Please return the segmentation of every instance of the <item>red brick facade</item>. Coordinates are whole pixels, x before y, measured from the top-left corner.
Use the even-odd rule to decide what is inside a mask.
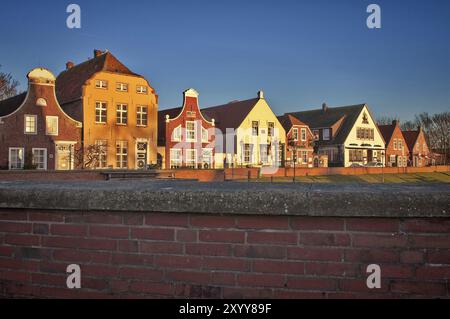
[[[28,91],[22,103],[18,103],[12,113],[0,117],[0,167],[5,169],[28,168],[47,169],[51,170],[58,169],[73,169],[75,165],[75,153],[80,147],[82,131],[82,124],[69,117],[60,107],[55,96],[55,78],[50,72],[44,69],[35,69],[28,74],[29,82]]]
[[[178,168],[182,167],[201,168],[214,168],[215,146],[215,127],[214,120],[206,119],[200,110],[198,103],[198,93],[192,89],[188,89],[183,94],[183,107],[160,111],[158,116],[159,136],[158,144],[165,149],[164,159],[165,168]]]
[[[381,132],[386,143],[386,167],[405,167],[408,165],[409,155],[409,151],[408,146],[405,140],[398,121],[393,121],[391,125],[379,125],[380,132]]]
[[[432,157],[430,150],[429,150],[423,130],[419,127],[417,131],[403,131],[403,135],[408,146],[409,152],[409,166],[420,167],[428,166],[433,164]]]
[[[0,297],[91,298],[138,298],[151,297],[206,298],[410,298],[415,297],[450,298],[449,276],[450,272],[450,220],[446,218],[437,219],[415,218],[370,218],[267,216],[250,216],[236,215],[224,216],[168,213],[121,213],[36,211],[30,210],[0,210]],[[371,263],[381,266],[381,289],[370,289],[366,286],[367,268]],[[71,264],[78,264],[81,268],[81,289],[68,289],[66,267]]]

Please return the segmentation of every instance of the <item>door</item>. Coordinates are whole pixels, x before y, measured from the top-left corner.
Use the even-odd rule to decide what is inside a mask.
[[[73,167],[74,149],[72,144],[63,143],[59,143],[57,144],[56,145],[56,170],[69,170],[73,169]]]
[[[147,165],[147,155],[148,143],[146,142],[137,142],[136,147],[137,147],[136,152],[136,168],[139,169],[146,169]]]

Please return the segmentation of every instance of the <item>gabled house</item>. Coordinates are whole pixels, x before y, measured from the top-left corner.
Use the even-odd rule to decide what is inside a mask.
[[[384,164],[385,160],[385,142],[369,110],[368,105],[364,104],[340,107],[329,107],[324,103],[320,109],[299,112],[289,113],[301,121],[309,126],[316,139],[316,151],[320,154],[324,154],[328,155],[328,162],[330,166],[339,166],[348,167],[354,164],[364,165],[374,162]]]
[[[161,163],[162,168],[177,168],[184,167],[209,169],[214,168],[215,144],[215,124],[214,119],[208,120],[202,113],[199,107],[198,99],[199,93],[193,89],[189,89],[183,92],[183,103],[182,107],[163,110],[158,112],[158,152],[161,156]]]
[[[426,140],[425,135],[420,125],[417,130],[403,131],[402,133],[409,151],[409,166],[420,167],[427,166],[432,164],[432,155],[427,144]]]
[[[241,101],[235,101],[222,105],[203,109],[202,111],[205,116],[211,119],[215,119],[216,131],[216,137],[215,142],[216,146],[215,155],[216,168],[245,166],[249,167],[254,166],[260,167],[267,166],[279,167],[283,165],[284,161],[285,143],[285,131],[283,127],[265,99],[263,91],[259,91],[257,97],[252,99]]]
[[[56,92],[58,100],[65,112],[78,121],[83,122],[83,146],[86,158],[90,156],[89,151],[98,152],[98,160],[88,168],[144,169],[150,164],[156,164],[157,158],[157,109],[158,97],[149,83],[144,77],[133,72],[108,51],[94,50],[94,57],[76,66],[73,62],[67,62],[65,71],[60,73],[56,81]]]
[[[408,163],[409,155],[409,151],[408,147],[401,130],[399,121],[395,120],[389,125],[378,125],[379,130],[382,134],[386,144],[386,157],[385,161],[387,167],[406,167]]]
[[[28,73],[28,88],[27,92],[0,102],[0,168],[13,170],[22,169],[53,170],[68,170],[77,168],[76,154],[81,148],[82,123],[72,118],[63,111],[55,96],[55,76],[45,68],[36,68]]]
[[[286,150],[285,167],[292,167],[295,165],[297,167],[304,167],[308,168],[315,167],[327,167],[327,157],[325,154],[320,156],[314,152],[314,148],[315,138],[308,125],[307,125],[289,113],[278,117],[279,120],[286,132]]]

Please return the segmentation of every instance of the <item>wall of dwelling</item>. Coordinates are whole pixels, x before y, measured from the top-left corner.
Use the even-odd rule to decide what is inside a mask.
[[[395,128],[390,141],[386,146],[386,166],[395,167],[404,167],[408,165],[409,156],[409,152],[408,147],[402,133],[399,125],[397,124]]]
[[[290,167],[294,165],[294,154],[296,151],[296,158],[295,165],[298,167],[305,167],[310,168],[314,167],[314,150],[313,146],[314,138],[313,134],[307,126],[293,125],[287,134],[287,141],[293,139],[294,133],[295,128],[298,133],[298,137],[297,141],[294,141],[296,149],[290,145],[286,145],[285,167]],[[305,132],[303,140],[302,136],[302,129]],[[303,155],[305,151],[306,157],[306,162]]]
[[[128,169],[136,169],[136,146],[138,141],[147,142],[147,164],[156,164],[157,160],[157,128],[158,98],[153,89],[144,78],[107,72],[99,72],[94,75],[85,86],[83,94],[84,114],[84,141],[85,145],[95,145],[96,141],[101,140],[107,140],[107,166],[117,169],[116,160],[116,141],[128,141]],[[107,103],[107,124],[95,123],[95,103],[98,101]],[[127,125],[118,125],[116,122],[116,109],[118,103],[123,103],[128,105],[128,121]],[[147,126],[137,126],[137,106],[148,106],[148,113]],[[128,83],[128,92],[118,92],[116,89],[116,82]],[[96,80],[103,80],[108,81],[108,89],[100,89],[95,87]],[[148,90],[147,94],[136,93],[136,89],[137,85],[147,86]]]
[[[430,157],[430,151],[427,144],[425,137],[424,131],[420,131],[416,142],[413,149],[410,153],[410,158],[409,165],[411,166],[418,167],[422,167],[433,164],[432,163],[432,161]]]
[[[344,155],[344,166],[347,167],[353,163],[350,159],[350,149],[355,150],[362,150],[366,155],[362,162],[357,162],[361,164],[366,164],[370,161],[371,153],[375,154],[372,156],[376,156],[380,162],[385,163],[385,153],[385,142],[374,120],[371,115],[369,109],[365,106],[359,116],[349,134],[344,144],[345,148]],[[362,139],[357,137],[357,129],[360,128],[373,129],[374,133],[373,139]],[[365,113],[368,123],[363,123],[363,117]],[[369,144],[372,146],[361,146],[361,144]]]

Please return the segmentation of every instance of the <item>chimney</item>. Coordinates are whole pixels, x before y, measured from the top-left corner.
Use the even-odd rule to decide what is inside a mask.
[[[94,52],[94,57],[97,57],[103,54],[103,51],[101,50],[95,49]]]
[[[422,130],[422,129],[421,125],[418,125],[417,129],[420,133]]]
[[[264,99],[264,93],[261,89],[259,92],[258,90],[258,98],[260,99]]]
[[[324,103],[323,102],[322,107],[323,112],[326,112],[328,109],[328,107],[326,103]]]
[[[399,121],[397,120],[393,120],[392,123],[393,126],[397,126],[399,123]]]
[[[73,68],[74,64],[72,61],[68,61],[66,64],[66,70],[68,70],[72,68]]]

